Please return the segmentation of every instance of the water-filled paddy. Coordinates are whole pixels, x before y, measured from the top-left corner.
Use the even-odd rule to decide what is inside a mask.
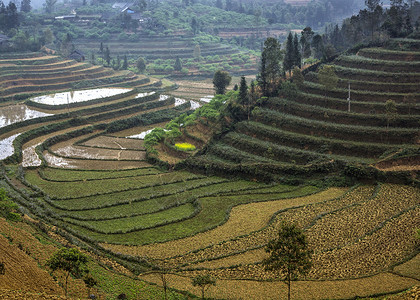
[[[7,158],[7,157],[12,155],[14,153],[13,142],[14,141],[16,137],[20,135],[20,133],[18,133],[2,140],[0,140],[0,160]]]
[[[128,92],[132,89],[122,88],[101,88],[99,89],[94,89],[77,91],[65,92],[47,95],[36,97],[31,99],[32,101],[44,104],[51,105],[58,105],[74,103],[87,101],[100,98],[108,97]]]
[[[21,122],[30,119],[47,116],[52,115],[38,111],[29,108],[25,105],[12,105],[10,106],[0,107],[0,128],[11,124]]]

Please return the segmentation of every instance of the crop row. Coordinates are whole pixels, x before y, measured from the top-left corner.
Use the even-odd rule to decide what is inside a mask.
[[[148,176],[147,177],[143,176],[132,177],[123,179],[119,178],[113,179],[104,179],[99,182],[93,181],[86,181],[83,185],[78,182],[57,182],[45,181],[39,176],[35,170],[28,170],[25,175],[26,180],[30,183],[37,186],[44,191],[48,191],[47,193],[51,198],[62,199],[70,199],[90,196],[95,195],[107,194],[119,191],[127,190],[155,185],[157,183],[164,184],[176,181],[181,181],[199,178],[200,176],[185,172],[178,172],[166,173]]]
[[[14,72],[20,72],[31,71],[35,72],[38,71],[42,72],[44,71],[49,72],[53,70],[58,70],[71,66],[79,64],[76,61],[72,60],[63,60],[58,62],[50,64],[36,65],[12,65],[2,66],[1,71],[4,74],[3,72],[6,72],[11,70]]]
[[[282,130],[282,129],[256,122],[241,122],[236,125],[236,130],[241,133],[251,136],[256,136],[260,139],[287,146],[321,152],[330,152],[341,155],[349,155],[361,157],[378,157],[383,153],[391,149],[398,150],[395,147],[384,144],[364,143],[319,137]]]
[[[321,249],[329,249],[340,248],[357,241],[392,217],[418,204],[418,199],[420,199],[420,191],[416,188],[394,185],[383,185],[376,197],[369,199],[354,206],[346,208],[323,217],[316,222],[313,226],[306,230],[306,234],[311,241],[311,247],[316,250]]]
[[[392,99],[396,102],[404,102],[409,94],[399,93],[393,93],[368,91],[356,90],[351,90],[351,99],[357,101],[380,102],[384,103],[388,100]],[[326,95],[337,98],[347,99],[348,95],[348,89],[344,88],[336,88],[332,90],[325,90],[323,85],[306,81],[305,80],[303,90],[308,93],[313,93],[321,95]],[[418,97],[420,93],[412,93],[412,97]]]
[[[156,175],[156,174],[165,173],[153,167],[125,170],[96,171],[94,170],[90,171],[86,170],[75,170],[73,169],[67,170],[59,168],[51,168],[43,168],[39,170],[39,176],[43,179],[49,181],[63,182],[80,181],[100,180],[105,179],[139,176]]]
[[[420,52],[418,51],[402,51],[392,50],[381,48],[366,48],[359,50],[358,55],[363,57],[382,60],[399,61],[420,61]]]
[[[333,159],[340,161],[362,161],[364,159],[350,156],[342,156],[325,153],[319,153],[302,149],[282,145],[276,142],[272,142],[266,141],[243,134],[231,132],[224,137],[223,141],[238,149],[256,154],[267,158],[271,158],[277,161],[300,164],[304,165],[312,162],[329,161]]]
[[[176,222],[180,222],[193,217],[200,212],[200,207],[191,203],[187,203],[185,204],[181,204],[177,206],[153,213],[137,216],[132,216],[109,220],[87,221],[81,221],[68,218],[63,218],[62,220],[67,223],[77,225],[93,232],[105,234],[122,234],[139,231],[166,225]]]
[[[418,137],[418,130],[414,129],[390,128],[388,129],[380,127],[336,124],[334,123],[319,121],[298,117],[270,110],[270,109],[261,108],[253,114],[256,120],[266,124],[281,128],[288,131],[292,131],[303,134],[311,133],[311,135],[324,136],[324,137],[373,143],[377,142],[382,143],[387,142],[393,144],[414,143]]]
[[[355,80],[366,81],[372,81],[386,83],[418,83],[420,79],[420,73],[406,73],[408,72],[400,73],[395,73],[379,71],[362,69],[358,68],[351,68],[335,65],[335,71],[338,76],[343,79]]]
[[[353,56],[340,56],[333,62],[338,65],[351,68],[361,68],[367,70],[372,70],[388,72],[396,73],[400,72],[401,73],[405,72],[414,73],[418,72],[420,66],[420,62],[410,62],[397,61],[379,60],[361,57],[362,56],[351,55]]]
[[[305,104],[313,105],[333,109],[345,111],[348,109],[348,101],[343,98],[334,98],[329,96],[325,97],[325,93],[324,95],[301,92],[295,97],[294,101]],[[351,101],[351,110],[352,112],[368,114],[368,113],[373,114],[385,114],[385,103],[381,102],[355,101]],[[420,113],[420,107],[410,104],[400,103],[396,103],[397,110],[399,115],[407,114],[412,115]]]
[[[111,69],[91,68],[89,69],[84,69],[79,73],[72,73],[68,75],[64,74],[49,77],[39,76],[24,78],[12,78],[19,76],[6,76],[11,78],[6,78],[1,82],[1,86],[5,88],[11,85],[21,86],[32,85],[42,85],[47,86],[64,82],[68,83],[81,80],[85,80],[95,78],[102,78],[110,76],[116,73]]]
[[[288,192],[277,194],[264,194],[260,195],[250,194],[246,194],[230,196],[224,196],[222,195],[200,198],[196,201],[202,206],[201,212],[193,218],[179,222],[156,228],[143,230],[137,233],[131,233],[108,236],[103,234],[91,233],[78,226],[68,225],[75,230],[82,230],[82,233],[90,236],[97,241],[117,244],[140,245],[168,241],[194,235],[200,232],[207,231],[223,224],[228,220],[232,207],[252,202],[258,202],[297,197],[316,191],[317,189],[313,187],[308,187]],[[245,183],[249,185],[253,184],[249,182]]]
[[[351,112],[340,110],[332,109],[311,105],[295,102],[291,100],[271,98],[267,101],[268,106],[273,109],[278,111],[282,111],[296,116],[335,123],[348,124],[354,124],[368,126],[386,127],[389,121],[389,126],[394,127],[417,128],[419,127],[418,118],[417,116],[398,115],[394,120],[387,120],[387,114],[367,114]]]
[[[28,71],[21,72],[23,71],[11,72],[0,72],[0,78],[3,82],[3,80],[28,79],[39,78],[41,77],[47,79],[47,78],[64,77],[72,75],[84,75],[82,73],[95,71],[96,72],[106,69],[102,66],[94,66],[87,64],[75,64],[64,68],[48,70]]]
[[[0,94],[1,96],[5,97],[15,93],[44,92],[50,90],[50,91],[68,89],[75,88],[84,88],[96,86],[102,86],[111,84],[116,83],[121,83],[130,77],[128,73],[117,73],[112,76],[96,78],[95,79],[81,80],[80,79],[72,81],[52,84],[46,84],[41,86],[27,85],[13,86],[6,88],[4,88]]]
[[[344,78],[346,79],[339,78],[337,88],[342,89],[348,89],[348,85],[350,83],[351,91],[356,93],[364,91],[365,92],[369,92],[380,93],[403,93],[407,94],[412,93],[418,93],[420,90],[420,86],[417,82],[413,83],[408,83],[382,82],[366,80],[359,80],[354,78]],[[318,83],[318,77],[317,73],[312,72],[308,72],[305,77],[308,82]],[[364,98],[360,100],[365,100]]]
[[[274,212],[268,224],[259,230],[245,235],[237,236],[211,244],[209,246],[184,253],[185,249],[182,249],[178,255],[165,255],[164,263],[176,266],[182,266],[197,267],[197,264],[206,261],[212,261],[227,257],[233,256],[264,246],[270,240],[275,238],[280,225],[283,221],[295,223],[299,228],[303,228],[304,223],[308,223],[317,216],[323,213],[345,206],[357,201],[361,201],[372,195],[372,187],[359,187],[350,190],[343,194],[343,191],[338,189],[329,189],[320,193],[309,196],[314,200],[312,204],[302,205],[306,202],[302,198],[299,205],[299,199],[296,199],[296,205],[291,207],[285,208]],[[239,223],[245,223],[246,215],[243,215]],[[157,258],[161,258],[160,253],[156,253]],[[291,218],[284,217],[291,214]]]
[[[6,65],[12,64],[20,66],[27,65],[35,66],[39,65],[56,63],[57,62],[61,61],[60,57],[58,56],[39,56],[41,57],[31,58],[24,58],[14,59],[12,60],[8,59],[0,60],[0,65],[3,64],[8,64]]]
[[[418,227],[419,223],[418,218],[414,217],[419,213],[420,208],[415,208],[406,211],[385,222],[382,227],[372,232],[361,240],[345,247],[326,251],[316,252],[312,258],[313,266],[307,277],[314,279],[339,278],[351,278],[369,275],[378,272],[383,271],[395,264],[400,262],[413,253],[416,243],[412,228]],[[257,253],[254,251],[249,251],[245,253],[237,255],[240,260],[235,262],[240,266],[227,265],[217,269],[207,270],[203,272],[216,277],[227,278],[257,278],[265,280],[274,278],[275,274],[266,272],[261,264],[252,263],[251,257],[255,259]],[[264,257],[261,251],[257,258],[261,261]],[[229,264],[233,259],[223,261]],[[311,236],[308,239],[311,244]]]

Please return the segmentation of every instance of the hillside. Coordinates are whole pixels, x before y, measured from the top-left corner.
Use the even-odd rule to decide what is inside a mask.
[[[270,172],[273,177],[292,176],[302,177],[345,170],[349,175],[364,177],[368,171],[371,176],[384,176],[375,173],[377,169],[386,170],[393,165],[393,161],[400,161],[400,166],[394,170],[412,171],[417,175],[420,168],[419,135],[419,125],[420,109],[417,102],[420,97],[420,86],[418,82],[420,66],[420,51],[406,49],[420,49],[420,42],[413,40],[395,40],[402,49],[380,48],[361,49],[354,55],[340,56],[332,63],[338,78],[338,86],[329,91],[318,81],[319,75],[315,72],[307,73],[301,90],[279,98],[271,98],[253,111],[251,120],[237,123],[234,130],[224,135],[209,147],[206,154],[189,159],[188,163],[192,169],[201,169],[208,172],[236,174],[241,173],[252,177],[267,176]],[[350,111],[348,111],[348,83],[351,87]],[[387,100],[392,100],[391,106],[395,107],[395,111],[387,111]],[[394,176],[391,171],[387,176]]]
[[[142,75],[137,75],[129,71],[115,71],[110,68],[106,68],[102,66],[92,65],[86,62],[80,62],[70,59],[64,59],[57,55],[51,55],[40,52],[26,52],[28,53],[4,54],[0,54],[0,95],[2,102],[10,100],[22,100],[34,95],[73,89],[85,89],[91,87],[105,87],[120,86],[147,90],[151,87],[159,87],[163,84],[158,80],[149,78]]]
[[[338,57],[334,63],[339,80],[336,89],[326,90],[318,83],[319,73],[308,73],[301,92],[284,97],[267,99],[254,110],[250,121],[238,122],[232,130],[212,140],[204,153],[187,159],[185,163],[190,169],[164,169],[157,166],[138,136],[191,110],[198,103],[178,100],[161,94],[161,87],[145,78],[122,79],[111,84],[118,89],[116,94],[98,94],[91,89],[28,99],[24,104],[6,101],[0,111],[5,117],[9,108],[19,107],[17,115],[0,125],[2,154],[1,183],[23,212],[54,226],[47,232],[56,238],[52,248],[58,243],[76,245],[92,255],[92,274],[99,282],[98,293],[114,297],[123,292],[135,298],[153,299],[164,296],[161,288],[149,285],[137,279],[162,285],[160,270],[167,273],[169,287],[198,295],[199,289],[191,285],[191,279],[198,275],[212,275],[218,284],[209,290],[210,296],[217,298],[262,298],[279,297],[286,290],[275,274],[265,271],[260,262],[267,256],[263,248],[276,234],[282,222],[291,222],[303,229],[314,252],[312,269],[306,277],[300,277],[294,289],[300,299],[309,294],[312,299],[345,299],[405,291],[420,283],[418,275],[418,241],[413,230],[420,227],[419,208],[420,191],[417,185],[405,185],[418,174],[419,110],[417,103],[407,102],[412,97],[417,101],[420,91],[417,83],[419,54],[413,40],[396,40],[407,50],[386,48],[362,49],[355,55]],[[34,72],[51,69],[46,61],[59,59],[53,56],[26,53],[4,55],[11,66],[26,65],[20,61],[35,60],[31,65]],[[218,124],[201,119],[193,128],[187,129],[186,141],[200,141],[203,147],[211,136],[208,129],[216,129]],[[409,162],[397,165],[406,172],[378,172],[398,160]],[[385,114],[385,102],[390,99],[395,101],[398,114]],[[57,83],[69,88],[72,82],[65,75],[56,78]],[[351,111],[347,112],[347,84],[351,79]],[[86,294],[82,284],[78,284],[72,295]],[[33,80],[34,94],[46,83]],[[26,246],[33,255],[36,243],[34,239]],[[16,250],[3,239],[1,245]],[[45,286],[51,285],[51,279],[45,276]],[[84,93],[93,96],[88,99],[78,96]],[[31,261],[29,257],[20,257],[21,262]],[[51,287],[49,293],[63,294]],[[330,181],[342,187],[328,187]],[[405,295],[417,294],[415,288]],[[184,297],[174,291],[173,297]],[[5,288],[16,289],[11,283]],[[1,233],[8,235],[6,226]],[[39,285],[40,293],[46,289]]]

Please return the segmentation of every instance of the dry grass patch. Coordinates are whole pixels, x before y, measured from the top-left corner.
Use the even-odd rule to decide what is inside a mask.
[[[248,234],[261,228],[267,223],[274,213],[282,209],[314,203],[335,198],[343,194],[348,189],[340,188],[330,188],[328,190],[309,196],[265,202],[253,203],[234,207],[231,212],[228,221],[215,229],[186,238],[157,244],[141,246],[128,246],[105,244],[103,246],[115,252],[120,252],[126,254],[151,257],[156,258],[164,258],[176,256],[193,250],[202,248],[212,244],[216,244],[229,239],[242,235]]]

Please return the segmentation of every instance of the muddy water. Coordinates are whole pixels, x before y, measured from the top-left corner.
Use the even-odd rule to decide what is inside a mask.
[[[30,109],[25,105],[13,105],[0,108],[0,128],[11,124],[24,121],[30,119],[47,116],[52,115],[49,114]]]
[[[42,162],[35,150],[36,147],[42,143],[39,143],[32,146],[25,148],[22,152],[22,166],[25,167],[33,167],[40,166]]]
[[[16,137],[20,135],[20,133],[18,133],[2,140],[0,140],[0,160],[2,160],[10,156],[14,153],[13,142],[14,141]]]
[[[31,99],[32,101],[44,104],[51,105],[59,105],[71,103],[82,102],[100,98],[102,98],[116,95],[130,91],[132,89],[120,88],[103,88],[97,89],[75,91],[58,93],[36,97]]]

